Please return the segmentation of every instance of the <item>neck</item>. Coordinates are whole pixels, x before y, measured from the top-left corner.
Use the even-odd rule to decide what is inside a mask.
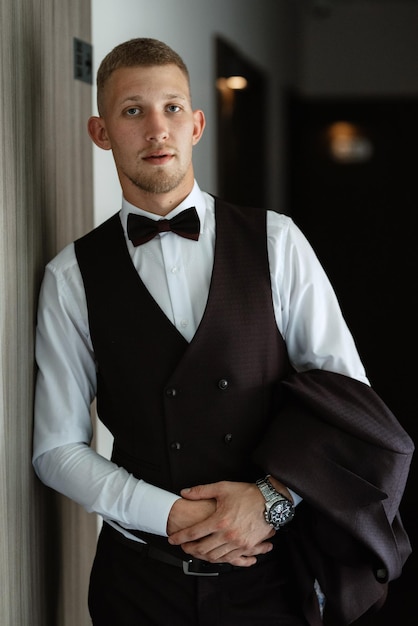
[[[125,184],[122,188],[124,197],[130,204],[149,212],[161,216],[165,216],[182,202],[192,191],[194,183],[194,176],[191,181],[184,181],[174,189],[166,193],[157,193],[147,192],[131,184],[127,189]]]

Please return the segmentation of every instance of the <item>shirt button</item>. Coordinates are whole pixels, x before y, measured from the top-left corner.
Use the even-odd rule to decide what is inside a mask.
[[[224,440],[225,443],[228,444],[232,443],[232,438],[233,438],[231,433],[229,433],[225,435]]]
[[[229,383],[228,382],[226,379],[220,379],[218,383],[218,387],[222,390],[226,390],[228,386]]]
[[[189,322],[189,320],[187,319],[183,319],[180,321],[180,325],[182,328],[186,328],[188,326]]]
[[[181,449],[181,443],[179,442],[173,442],[170,444],[170,448],[174,451],[177,451]]]
[[[171,273],[174,274],[178,273],[179,269],[177,266],[173,266],[171,269]]]
[[[388,571],[384,568],[380,568],[382,569],[378,569],[375,573],[377,579],[382,582],[386,582],[388,578]]]
[[[175,397],[177,394],[177,390],[174,388],[167,388],[165,392],[168,397]]]

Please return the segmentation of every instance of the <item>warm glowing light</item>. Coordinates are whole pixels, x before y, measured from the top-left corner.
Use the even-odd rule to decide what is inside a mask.
[[[246,88],[248,83],[246,78],[242,76],[231,76],[226,79],[226,85],[231,89],[237,90],[241,90]]]
[[[246,78],[242,76],[231,76],[227,78],[223,77],[217,80],[217,87],[221,90],[226,89],[224,88],[235,90],[242,90],[246,88],[248,84],[248,82]]]
[[[357,125],[344,121],[341,121],[331,124],[327,130],[330,152],[333,159],[342,163],[348,163],[363,162],[368,160],[372,157],[373,151],[373,146],[371,141]]]

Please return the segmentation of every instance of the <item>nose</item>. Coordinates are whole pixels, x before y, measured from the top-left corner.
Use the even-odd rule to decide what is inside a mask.
[[[158,142],[166,140],[168,137],[168,129],[167,120],[164,113],[159,112],[155,111],[151,111],[147,113],[146,136],[146,140],[153,142]]]

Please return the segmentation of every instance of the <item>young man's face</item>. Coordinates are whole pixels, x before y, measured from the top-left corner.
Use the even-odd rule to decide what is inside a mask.
[[[94,142],[102,148],[112,150],[121,185],[126,199],[134,204],[141,205],[146,198],[169,197],[179,202],[189,193],[193,185],[192,147],[200,140],[205,124],[203,112],[192,110],[188,81],[177,65],[160,66],[122,68],[115,70],[106,83],[104,91],[102,117],[89,120],[89,131]]]

